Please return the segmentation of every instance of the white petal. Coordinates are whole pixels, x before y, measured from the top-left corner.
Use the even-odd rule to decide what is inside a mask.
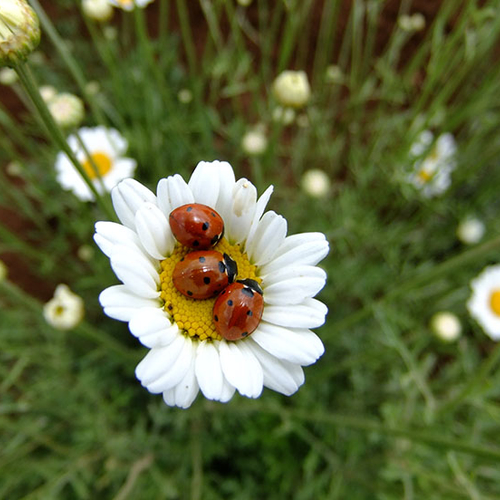
[[[186,408],[190,407],[197,395],[199,390],[199,386],[196,379],[194,367],[195,359],[195,353],[193,352],[192,355],[191,363],[183,379],[174,387],[164,392],[163,393],[163,398],[166,404],[170,406],[175,406],[186,409]],[[195,343],[193,343],[192,346],[193,351],[196,350]]]
[[[254,214],[250,228],[248,232],[247,243],[253,239],[254,232],[255,232],[258,226],[259,221],[264,211],[271,196],[273,191],[273,187],[271,184],[261,196],[257,202],[255,209]]]
[[[220,181],[217,170],[219,167],[218,162],[210,162],[200,161],[196,167],[188,183],[188,185],[192,192],[197,203],[205,204],[210,207],[215,207],[219,195]]]
[[[235,183],[235,175],[232,166],[227,162],[219,162],[219,167],[217,170],[220,184],[219,189],[219,195],[215,207],[216,211],[220,214],[226,224],[227,219],[228,221],[232,210],[233,200],[233,190]]]
[[[253,333],[251,338],[265,350],[276,357],[290,362],[304,366],[312,364],[324,353],[324,347],[321,341],[317,335],[308,329],[302,329],[286,328],[270,324],[262,320],[256,331]]]
[[[306,299],[314,296],[323,288],[326,282],[326,274],[323,269],[313,266],[291,266],[270,274],[265,277],[262,282],[262,287],[264,291],[264,300],[266,304],[277,305],[292,305],[301,303]]]
[[[220,359],[223,373],[229,383],[235,387],[241,395],[253,398],[259,397],[263,388],[263,372],[259,362],[249,348],[246,346],[244,341],[236,342],[226,342],[222,341],[220,345]]]
[[[247,237],[255,213],[257,197],[257,191],[254,185],[244,178],[239,180],[233,185],[232,196],[232,207],[224,219],[226,228],[226,234],[231,243],[239,243],[244,241]]]
[[[157,206],[151,203],[145,203],[140,207],[135,216],[135,222],[137,233],[143,246],[146,250],[153,258],[161,260],[170,255],[175,246],[175,240],[172,234],[167,218]]]
[[[186,343],[184,335],[178,335],[171,344],[167,346],[163,346],[152,348],[141,362],[137,366],[135,371],[136,376],[144,387],[148,387],[148,386],[162,377],[166,374],[183,349]]]
[[[146,187],[134,179],[129,178],[122,181],[110,191],[115,211],[122,224],[132,229],[135,229],[135,214],[142,204],[148,202],[156,204],[156,196]]]
[[[159,378],[147,386],[148,390],[153,393],[158,393],[166,391],[178,385],[186,375],[191,365],[193,357],[195,354],[193,347],[193,342],[190,337],[181,336],[184,341],[182,349],[177,356],[168,367],[167,371]]]
[[[224,378],[221,368],[219,354],[213,342],[205,341],[200,341],[196,354],[195,367],[196,378],[202,392],[207,399],[216,400],[220,400],[224,383]]]
[[[114,319],[121,321],[130,321],[134,313],[139,309],[144,307],[157,308],[161,307],[158,299],[153,299],[141,297],[133,293],[124,285],[114,285],[102,291],[99,297],[99,301],[106,315]]]
[[[120,281],[127,286],[129,290],[136,294],[146,298],[157,298],[159,295],[159,272],[147,258],[142,254],[128,247],[121,245],[115,245],[112,253],[110,257],[111,267]]]
[[[167,218],[170,215],[171,211],[180,206],[194,202],[194,197],[190,189],[184,179],[178,174],[175,175],[159,181],[157,188],[157,202],[159,207]]]
[[[299,264],[310,265],[315,265],[323,259],[328,254],[329,248],[329,244],[323,233],[303,233],[289,236],[288,236],[277,251],[272,261],[264,265],[261,269],[261,277],[271,272],[281,269],[286,266]]]
[[[305,379],[302,367],[298,364],[291,363],[287,361],[278,359],[263,349],[250,337],[246,342],[248,346],[252,351],[262,366],[264,377],[264,386],[283,394],[289,396],[297,391],[299,387],[303,384]]]
[[[147,347],[152,348],[160,345],[165,346],[174,341],[179,334],[179,330],[176,324],[172,324],[165,312],[159,308],[152,308],[146,307],[135,311],[129,323],[129,331],[136,337]]]
[[[140,244],[139,239],[134,231],[127,227],[117,223],[106,221],[100,221],[95,224],[95,229],[94,240],[104,254],[109,257],[111,254],[113,247],[117,244],[128,245],[140,248]]]
[[[287,228],[287,221],[281,216],[272,211],[268,211],[259,222],[258,226],[253,236],[246,244],[246,250],[251,261],[257,265],[263,265],[272,259],[276,252],[283,242],[286,236]]]
[[[328,310],[324,304],[314,299],[307,299],[302,303],[291,306],[287,305],[267,305],[264,309],[262,319],[273,324],[286,327],[303,328],[314,328],[319,327],[324,324],[326,314]]]

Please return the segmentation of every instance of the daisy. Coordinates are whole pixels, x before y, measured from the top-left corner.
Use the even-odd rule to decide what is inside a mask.
[[[272,192],[270,186],[258,200],[256,188],[246,179],[235,180],[233,169],[228,162],[199,162],[188,183],[178,174],[159,181],[156,194],[133,179],[123,180],[111,193],[115,209],[122,224],[101,221],[96,223],[95,242],[110,259],[112,268],[122,284],[105,289],[98,298],[106,314],[112,318],[128,322],[131,333],[150,350],[136,368],[136,376],[151,393],[162,393],[166,405],[188,408],[200,390],[207,399],[228,402],[236,390],[242,395],[252,398],[259,397],[264,386],[286,395],[294,394],[304,382],[303,366],[311,365],[325,352],[321,340],[310,329],[323,325],[327,311],[326,305],[313,298],[325,286],[326,272],[315,265],[328,254],[328,243],[322,233],[306,233],[287,236],[287,221],[273,211],[264,211]],[[251,335],[236,341],[227,341],[217,334],[212,318],[212,309],[216,299],[195,300],[182,295],[173,287],[172,274],[175,265],[188,253],[188,249],[175,241],[167,219],[174,208],[193,202],[207,205],[217,211],[224,220],[225,232],[215,249],[230,256],[238,264],[238,279],[252,279],[259,282],[263,291],[264,309],[261,322]]]
[[[456,151],[456,143],[452,134],[448,133],[442,134],[434,142],[434,134],[428,130],[424,130],[420,135],[415,143],[411,146],[410,155],[413,161],[413,172],[408,176],[408,181],[416,187],[424,197],[432,197],[441,194],[447,190],[451,183],[451,172],[455,169],[456,165],[455,155]]]
[[[132,176],[136,167],[136,161],[123,156],[127,149],[129,143],[114,129],[110,129],[101,126],[93,128],[82,128],[77,132],[90,156],[90,160],[74,134],[68,137],[68,144],[75,154],[84,169],[94,184],[98,192],[109,191],[122,179]],[[64,189],[73,191],[76,196],[83,201],[95,200],[93,194],[65,153],[60,152],[57,157],[55,165],[58,181]]]
[[[48,324],[59,330],[70,330],[74,328],[83,320],[84,314],[84,302],[82,298],[71,291],[67,285],[63,284],[59,284],[56,288],[53,298],[43,306],[43,312],[44,317]]]
[[[472,294],[467,304],[468,309],[470,313],[482,327],[485,332],[494,340],[500,340],[500,265],[493,265],[485,268],[481,274],[471,282]]]
[[[116,7],[120,8],[124,10],[129,11],[133,10],[136,6],[142,8],[143,8],[154,0],[108,0],[110,4]]]
[[[304,71],[300,71],[286,70],[276,77],[272,86],[274,95],[277,101],[283,106],[297,108],[303,107],[310,100],[311,91],[307,75]]]

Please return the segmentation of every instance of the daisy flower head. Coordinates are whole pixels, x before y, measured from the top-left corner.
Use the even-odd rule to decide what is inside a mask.
[[[311,90],[307,75],[304,71],[300,71],[286,70],[276,77],[273,83],[273,92],[276,99],[282,106],[297,108],[303,107],[310,100]]]
[[[73,329],[83,320],[84,314],[84,302],[82,298],[71,291],[67,285],[63,284],[59,284],[56,288],[53,298],[43,306],[43,312],[44,317],[47,323],[57,329],[65,331]]]
[[[114,6],[122,9],[127,11],[131,11],[136,7],[143,8],[149,4],[153,2],[153,0],[108,0],[110,4]]]
[[[83,148],[75,135],[69,135],[68,144],[75,154],[84,169],[94,184],[98,192],[109,191],[121,180],[132,176],[136,167],[136,160],[123,156],[128,148],[128,143],[116,129],[100,126],[93,128],[84,127],[78,130],[78,134],[87,151]],[[94,195],[73,165],[65,153],[61,152],[57,155],[55,166],[58,181],[63,188],[72,191],[81,201],[94,201]]]
[[[451,173],[456,167],[456,143],[452,134],[448,133],[442,134],[434,141],[434,134],[428,130],[424,130],[410,148],[410,157],[412,164],[412,171],[408,178],[408,182],[421,192],[422,196],[428,198],[440,195],[447,190],[451,183]]]
[[[494,340],[500,340],[500,266],[499,264],[487,267],[470,283],[472,291],[471,297],[467,303],[467,307],[470,313],[482,327],[486,334]]]
[[[286,395],[294,394],[304,382],[303,367],[314,363],[324,352],[323,343],[310,329],[324,324],[327,307],[313,297],[325,286],[326,272],[315,265],[328,254],[328,242],[322,233],[306,233],[287,236],[287,221],[281,216],[265,209],[272,192],[271,186],[258,199],[256,187],[245,178],[236,180],[232,167],[227,161],[199,162],[188,183],[178,174],[159,180],[156,195],[134,179],[125,179],[112,190],[112,201],[121,224],[102,221],[97,223],[94,239],[100,248],[110,259],[112,268],[122,284],[109,287],[98,298],[108,317],[128,322],[131,333],[150,350],[136,368],[136,376],[151,393],[161,393],[168,406],[189,407],[200,390],[207,399],[228,402],[237,390],[242,396],[259,398],[264,386]],[[199,252],[185,246],[175,239],[179,227],[168,222],[179,213],[185,217],[191,210],[208,212],[208,217],[219,215],[223,225],[211,241],[214,245],[210,252],[222,254],[234,261],[235,280],[217,296],[204,299],[191,298],[190,290],[180,292],[173,277],[177,269],[192,261],[197,263]],[[238,340],[227,340],[229,329],[224,330],[225,313],[234,319]],[[243,330],[250,322],[257,327],[253,332]],[[243,307],[244,300],[255,301],[251,307]],[[203,222],[203,231],[212,229]],[[202,250],[199,262],[205,262]],[[200,244],[196,239],[191,248]]]

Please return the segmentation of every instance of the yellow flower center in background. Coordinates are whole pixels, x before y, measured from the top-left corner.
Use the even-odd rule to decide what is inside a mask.
[[[162,271],[160,275],[161,285],[161,292],[160,296],[164,302],[164,309],[176,323],[185,334],[203,340],[211,339],[222,340],[215,328],[212,317],[212,312],[216,297],[209,299],[193,299],[185,296],[176,289],[173,283],[172,276],[175,266],[191,249],[178,244],[175,248],[171,256],[161,262]],[[224,237],[222,240],[213,248],[223,254],[226,253],[237,263],[238,269],[237,279],[253,279],[260,283],[261,279],[256,276],[256,266],[251,264],[246,254],[242,252],[240,245],[231,245]]]
[[[490,299],[490,306],[493,312],[498,316],[500,316],[500,289],[496,289],[491,292]]]
[[[88,159],[82,162],[82,166],[85,171],[91,180],[95,180],[98,176],[102,177],[107,174],[110,170],[112,165],[112,160],[106,153],[102,152],[95,152],[90,155],[92,162]],[[98,174],[96,171],[93,164],[94,164],[98,171]]]
[[[433,173],[430,173],[423,169],[422,169],[418,172],[417,176],[419,180],[423,183],[426,183],[430,181],[433,177]]]

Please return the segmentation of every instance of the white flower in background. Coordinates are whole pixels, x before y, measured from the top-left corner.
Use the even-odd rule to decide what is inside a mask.
[[[275,80],[273,83],[273,92],[276,99],[282,106],[289,107],[299,108],[307,104],[310,97],[311,91],[308,80],[307,75],[304,71],[299,71],[285,70]]]
[[[468,244],[475,244],[479,242],[483,237],[485,233],[485,227],[484,223],[480,220],[476,218],[467,218],[460,222],[457,228],[457,236],[459,240],[463,243]]]
[[[448,133],[442,134],[435,140],[432,132],[425,130],[420,135],[410,149],[410,159],[412,163],[413,172],[408,176],[408,181],[416,187],[424,197],[431,197],[439,195],[446,191],[451,183],[451,173],[456,167],[456,161],[455,157],[456,149],[456,143],[452,134]]]
[[[191,102],[193,98],[193,95],[191,90],[185,88],[178,91],[178,100],[183,104],[187,104]]]
[[[9,162],[6,167],[6,172],[10,175],[14,177],[21,176],[23,172],[21,164],[17,161],[13,160],[14,161]]]
[[[500,340],[500,265],[493,265],[485,268],[480,275],[471,281],[471,285],[472,293],[467,305],[469,312],[482,327],[485,332],[494,340]]]
[[[83,320],[84,314],[84,302],[82,298],[71,291],[68,286],[64,284],[60,284],[56,288],[53,298],[43,306],[43,314],[45,319],[48,324],[59,330],[69,330],[74,328]]]
[[[432,330],[437,337],[444,342],[453,342],[460,337],[462,330],[461,322],[455,314],[447,311],[442,311],[433,315],[430,324]]]
[[[94,258],[95,252],[94,248],[89,245],[84,245],[80,246],[77,251],[77,255],[79,259],[85,262],[89,262]]]
[[[420,31],[424,29],[426,25],[426,20],[422,13],[416,13],[412,15],[408,15],[404,14],[398,18],[398,25],[402,30],[407,32]]]
[[[265,127],[261,125],[257,125],[252,129],[246,132],[242,139],[241,144],[243,150],[246,154],[254,156],[261,155],[267,149],[268,141],[266,133]]]
[[[0,82],[2,85],[9,86],[14,84],[18,80],[18,76],[15,70],[5,67],[0,69]]]
[[[39,88],[40,95],[41,95],[43,100],[47,103],[48,102],[57,95],[57,91],[53,86],[49,85],[44,85]]]
[[[254,0],[237,0],[238,4],[244,7],[245,7],[249,6],[252,2]]]
[[[150,350],[136,368],[136,376],[151,393],[162,393],[166,404],[186,408],[190,406],[200,390],[207,399],[228,402],[236,390],[242,395],[252,398],[259,397],[264,386],[286,395],[292,395],[304,382],[303,366],[311,365],[325,352],[321,340],[310,329],[324,324],[327,307],[313,297],[325,286],[326,272],[315,265],[328,254],[328,243],[322,233],[308,233],[286,236],[288,222],[273,211],[263,213],[273,190],[270,186],[258,200],[255,186],[245,178],[236,180],[229,162],[199,162],[187,184],[179,174],[158,181],[157,195],[133,179],[123,180],[112,192],[113,205],[122,224],[110,222],[97,222],[94,239],[103,252],[110,257],[111,266],[121,283],[103,291],[99,298],[106,314],[115,319],[128,322],[131,333]],[[169,215],[173,209],[193,201],[213,208],[223,217],[225,232],[215,249],[232,257],[238,264],[238,278],[258,280],[263,291],[264,309],[261,322],[251,335],[236,341],[227,341],[218,335],[212,317],[212,310],[215,299],[196,300],[184,296],[175,289],[172,282],[172,273],[175,265],[190,250],[175,241],[168,222]]]
[[[294,109],[288,107],[276,106],[273,110],[272,117],[274,121],[280,123],[284,125],[289,125],[293,123],[295,119],[296,114]]]
[[[318,169],[310,169],[303,174],[302,179],[302,187],[305,192],[309,195],[313,197],[320,198],[326,196],[329,192],[331,187],[331,183],[330,179],[326,173],[322,170]]]
[[[341,84],[345,81],[345,76],[340,66],[336,65],[330,65],[326,68],[326,72],[325,74],[326,80],[328,83],[337,84]]]
[[[89,81],[85,86],[85,89],[86,93],[92,96],[93,96],[97,95],[100,91],[100,85],[98,81],[92,80],[93,81]]]
[[[154,0],[108,0],[110,4],[114,6],[122,9],[127,11],[131,11],[136,7],[143,8]]]
[[[51,98],[47,103],[48,108],[55,122],[62,128],[71,128],[80,125],[84,117],[84,105],[82,100],[76,96],[70,93],[60,93]]]
[[[111,19],[113,15],[113,7],[108,0],[82,0],[82,10],[84,14],[91,19],[101,22],[105,22]]]
[[[8,275],[8,271],[7,267],[3,261],[1,259],[0,262],[0,282],[5,281]]]
[[[110,191],[120,180],[132,176],[136,167],[136,160],[123,156],[127,150],[128,144],[125,138],[123,138],[117,130],[100,126],[93,128],[82,128],[77,132],[91,157],[89,158],[74,134],[68,137],[68,144],[75,154],[84,169],[94,184],[98,192]],[[94,195],[64,152],[60,152],[57,157],[55,166],[58,181],[64,189],[73,191],[76,196],[84,201],[94,200]]]
[[[0,5],[0,65],[13,65],[25,60],[29,53],[31,53],[39,43],[40,39],[40,31],[38,18],[33,10],[25,0],[1,0]]]

